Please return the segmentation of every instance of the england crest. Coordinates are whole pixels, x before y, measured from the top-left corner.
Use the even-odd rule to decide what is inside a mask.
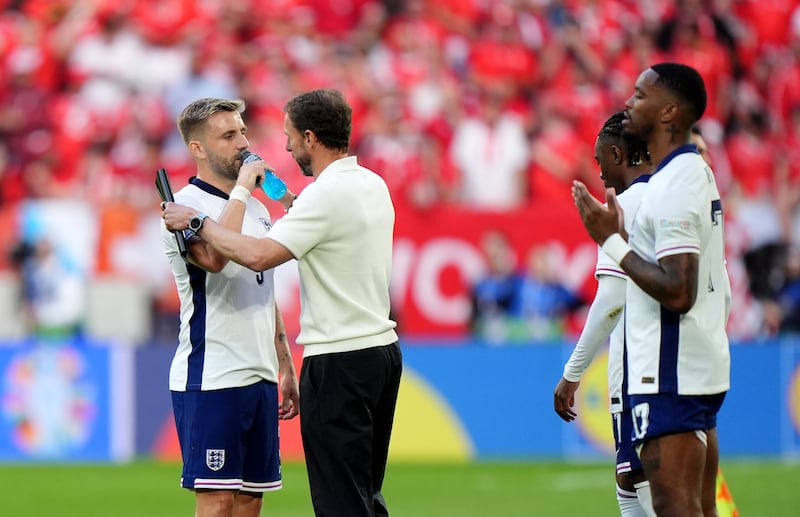
[[[213,471],[217,471],[221,469],[224,465],[225,461],[225,449],[206,449],[206,463],[208,467]]]

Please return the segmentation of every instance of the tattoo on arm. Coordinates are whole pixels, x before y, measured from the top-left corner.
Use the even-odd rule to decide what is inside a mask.
[[[687,312],[693,305],[696,298],[699,262],[696,255],[688,254],[675,255],[663,258],[658,264],[650,263],[634,253],[628,253],[620,265],[629,276],[642,290],[668,308],[677,312]]]

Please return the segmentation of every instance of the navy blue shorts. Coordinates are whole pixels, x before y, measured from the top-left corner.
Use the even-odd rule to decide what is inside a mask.
[[[711,395],[685,396],[673,394],[641,395],[631,395],[631,411],[633,422],[633,432],[632,437],[634,448],[651,439],[671,434],[694,431],[707,431],[717,427],[717,415],[725,397],[725,393]]]
[[[205,489],[238,490],[257,493],[279,489],[282,485],[281,479],[278,432],[278,400],[277,385],[266,380],[246,387],[204,391],[171,392],[177,431],[183,462],[181,486],[190,489]]]
[[[621,474],[628,473],[632,471],[641,471],[643,468],[631,440],[633,429],[632,415],[630,411],[624,411],[617,413],[612,413],[612,424],[616,449],[616,473]]]

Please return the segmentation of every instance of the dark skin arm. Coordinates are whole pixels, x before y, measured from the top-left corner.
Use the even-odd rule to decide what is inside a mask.
[[[559,381],[554,391],[554,409],[561,419],[568,423],[572,421],[578,416],[574,409],[575,401],[575,394],[581,382],[568,381],[563,376]]]
[[[619,265],[640,288],[668,309],[681,314],[688,312],[695,303],[697,295],[699,259],[698,254],[688,253],[672,255],[663,258],[656,264],[647,261],[632,251],[627,253]],[[624,230],[624,216],[613,189],[606,189],[607,207],[592,196],[582,182],[574,181],[572,189],[573,199],[586,229],[594,241],[601,245],[612,234],[619,233],[626,237]]]

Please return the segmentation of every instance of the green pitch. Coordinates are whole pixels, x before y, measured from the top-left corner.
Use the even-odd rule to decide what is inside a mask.
[[[480,517],[493,516],[516,517],[557,517],[575,515],[598,517],[618,515],[613,486],[613,467],[610,461],[602,464],[573,464],[561,462],[477,463],[454,465],[391,464],[388,470],[384,493],[393,517]],[[0,465],[0,486],[3,492],[2,515],[21,517],[172,517],[193,515],[193,495],[178,487],[180,465],[142,461],[124,465]],[[800,498],[800,464],[758,461],[724,461],[723,471],[742,516],[768,515],[772,517],[796,516]],[[308,517],[312,514],[304,466],[293,462],[284,466],[284,489],[266,494],[263,514],[285,517]]]

